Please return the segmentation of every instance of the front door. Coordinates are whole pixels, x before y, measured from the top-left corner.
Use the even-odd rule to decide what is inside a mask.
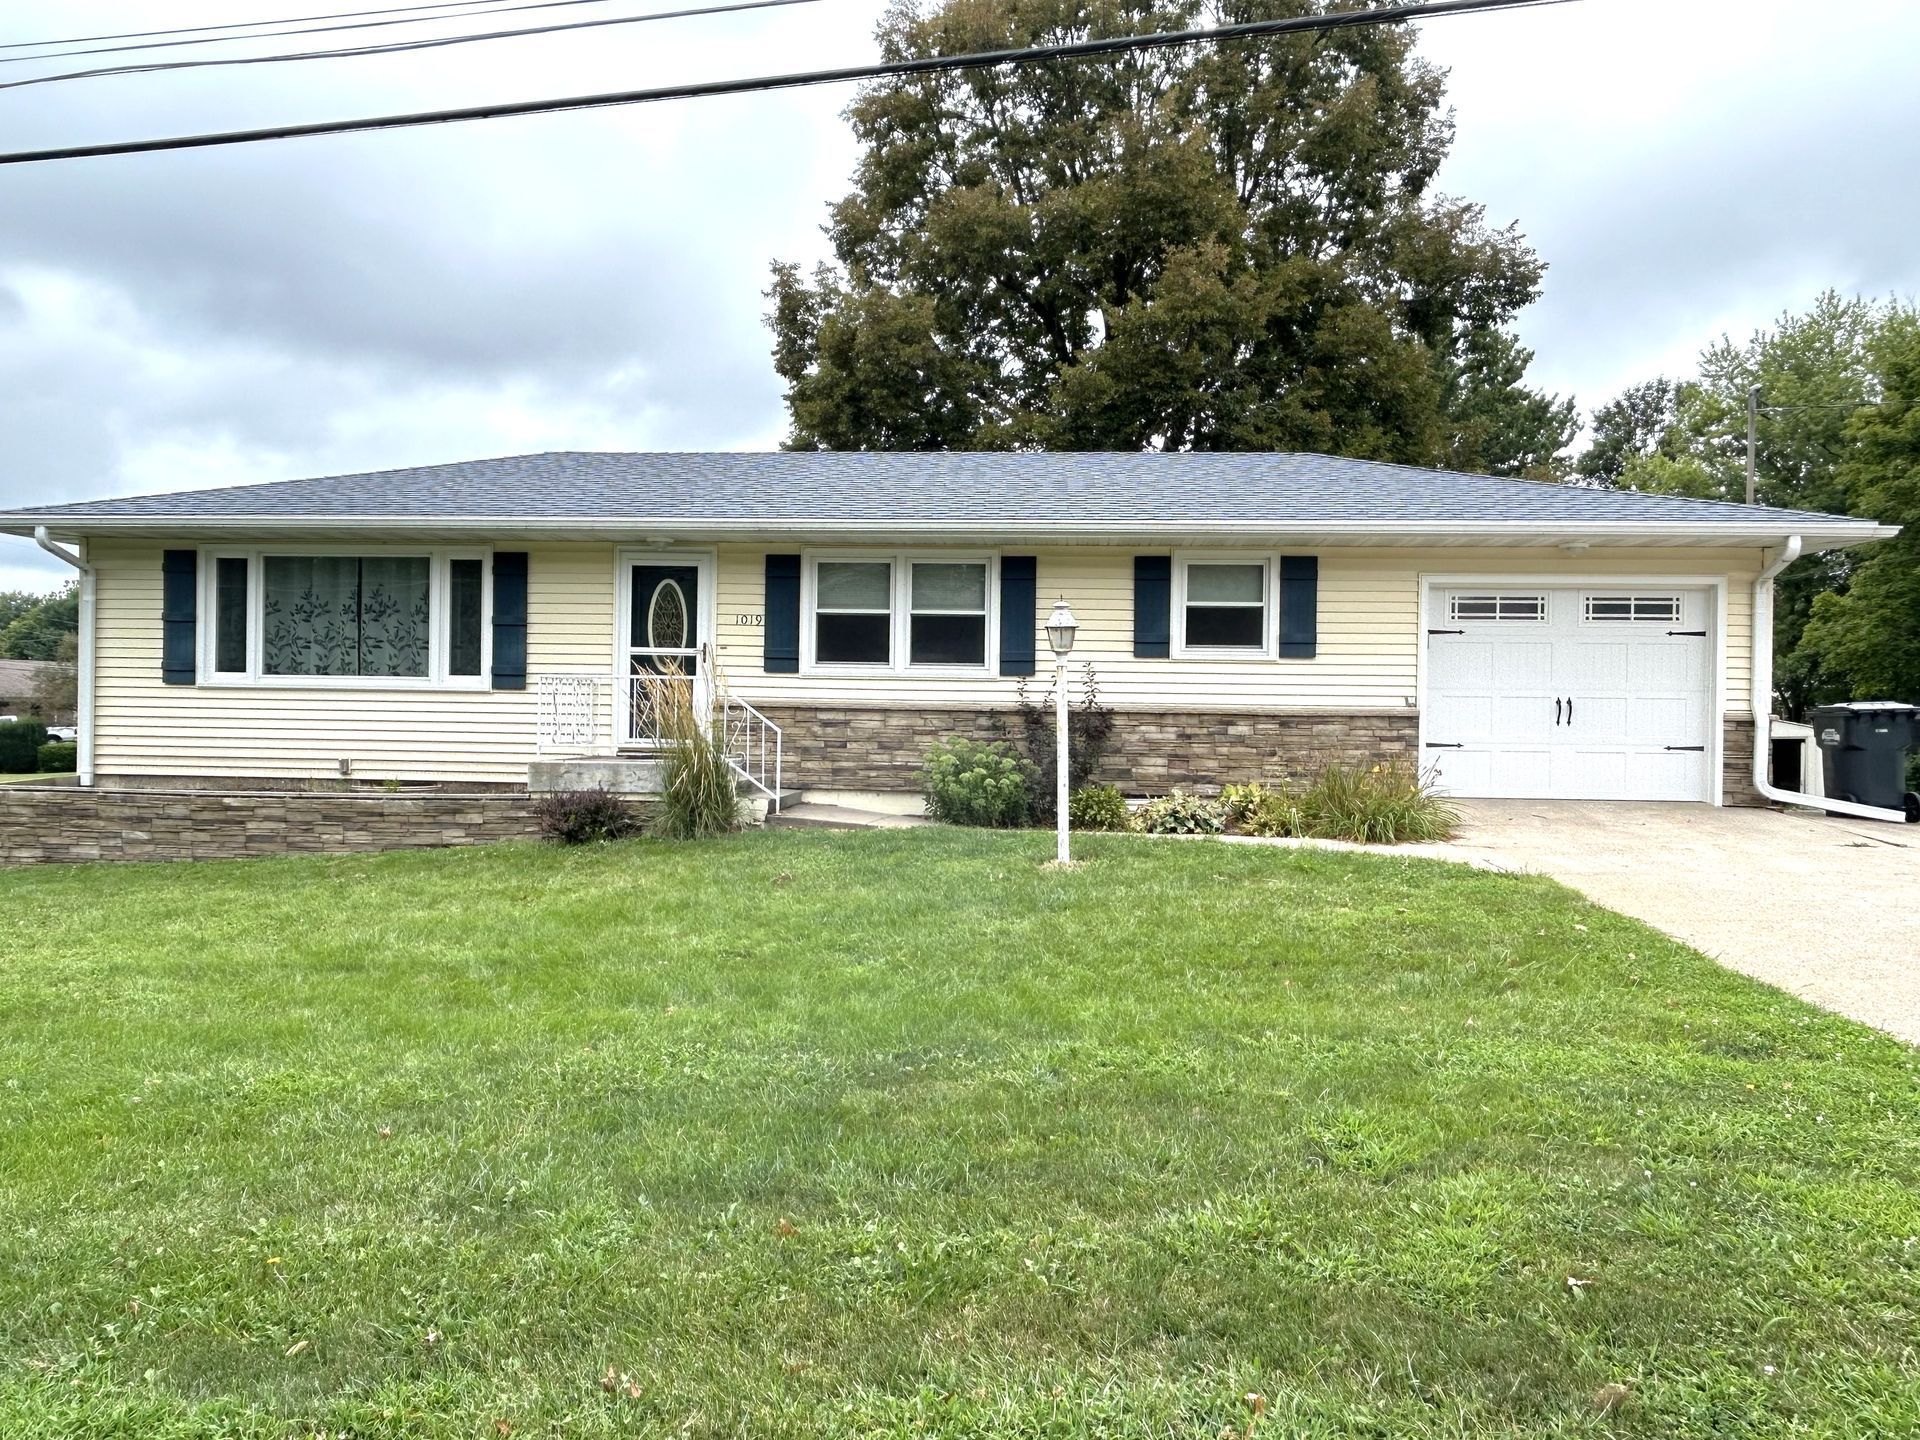
[[[646,562],[630,566],[630,613],[628,620],[624,742],[635,746],[659,743],[659,706],[673,699],[676,688],[704,722],[709,702],[709,680],[701,621],[700,568],[694,564]]]

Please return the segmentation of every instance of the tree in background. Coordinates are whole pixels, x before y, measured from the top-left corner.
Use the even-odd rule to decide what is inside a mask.
[[[1743,344],[1724,337],[1701,353],[1697,378],[1676,382],[1660,378],[1632,388],[1593,413],[1592,444],[1575,466],[1580,479],[1596,485],[1735,502],[1744,501],[1748,389],[1758,383],[1764,408],[1757,429],[1756,497],[1761,504],[1842,514],[1875,514],[1862,486],[1862,473],[1849,464],[1857,445],[1852,426],[1861,401],[1878,398],[1883,383],[1877,358],[1889,333],[1913,322],[1914,310],[1897,303],[1847,299],[1829,290],[1803,315],[1783,315],[1773,329],[1757,331]],[[1844,591],[1859,560],[1854,551],[1806,556],[1776,581],[1775,687],[1782,713],[1797,717],[1812,705],[1848,696],[1851,682],[1819,651],[1804,642],[1816,596]]]
[[[1872,346],[1880,403],[1852,415],[1846,432],[1851,447],[1841,480],[1863,513],[1904,528],[1897,538],[1856,551],[1846,589],[1816,595],[1803,642],[1829,676],[1853,698],[1888,698],[1920,703],[1920,314],[1907,310],[1892,313]]]
[[[12,592],[0,597],[0,616],[11,606],[12,610],[0,632],[0,658],[49,661],[55,659],[62,636],[77,634],[78,627],[78,590],[74,582],[70,582],[52,594],[26,597],[29,602],[23,606],[15,604],[24,592]]]
[[[1555,472],[1575,429],[1573,405],[1523,385],[1530,354],[1504,328],[1537,293],[1543,266],[1513,228],[1489,228],[1481,207],[1433,193],[1433,179],[1453,140],[1440,71],[1416,58],[1405,27],[1374,27],[1065,62],[894,78],[866,87],[847,112],[863,151],[852,193],[832,208],[828,230],[838,262],[806,275],[777,263],[769,293],[776,369],[786,383],[792,448],[969,448],[1307,450],[1515,474]],[[878,31],[889,61],[1345,9],[1337,0],[956,0],[929,10],[898,0]]]

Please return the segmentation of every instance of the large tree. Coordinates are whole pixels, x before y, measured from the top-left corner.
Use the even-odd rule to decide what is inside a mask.
[[[0,658],[48,661],[55,659],[62,636],[78,633],[78,590],[72,581],[64,586],[51,594],[31,597],[31,603],[12,608],[13,612],[0,632]],[[0,598],[0,605],[12,599],[11,594]]]
[[[1851,447],[1842,480],[1863,514],[1904,527],[1899,537],[1859,551],[1845,590],[1819,594],[1803,641],[1838,687],[1854,698],[1896,699],[1920,704],[1920,315],[1905,310],[1892,315],[1873,345],[1879,403],[1852,416],[1847,432]]]
[[[1882,383],[1875,357],[1889,327],[1912,321],[1909,308],[1843,296],[1824,292],[1804,314],[1789,314],[1740,343],[1724,336],[1701,352],[1697,377],[1674,383],[1661,378],[1632,388],[1593,413],[1593,442],[1576,466],[1588,483],[1735,502],[1745,497],[1748,388],[1760,386],[1762,408],[1757,425],[1756,494],[1759,503],[1833,513],[1873,514],[1849,459],[1856,445],[1850,426],[1862,402],[1878,397]],[[1788,569],[1777,582],[1774,644],[1776,695],[1783,714],[1800,715],[1810,705],[1847,696],[1849,683],[1803,640],[1817,595],[1846,590],[1857,557],[1846,551],[1809,556]]]
[[[894,78],[868,86],[847,112],[863,150],[852,193],[832,208],[828,231],[838,263],[804,273],[779,263],[770,292],[776,368],[786,382],[793,448],[1307,449],[1516,474],[1550,472],[1574,431],[1572,403],[1532,392],[1521,379],[1531,357],[1504,328],[1537,293],[1543,267],[1513,228],[1490,228],[1481,207],[1434,193],[1433,180],[1453,138],[1439,70],[1417,59],[1406,27],[1370,27],[1071,61]],[[1344,0],[957,0],[929,9],[900,0],[879,27],[884,56],[901,59],[1355,8]]]

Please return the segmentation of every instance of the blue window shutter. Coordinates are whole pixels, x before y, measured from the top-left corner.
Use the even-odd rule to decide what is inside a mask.
[[[1030,676],[1036,674],[1036,639],[1037,559],[1032,556],[1002,556],[1000,562],[1000,627],[999,672],[1002,676]]]
[[[496,690],[525,690],[527,678],[528,588],[529,565],[527,552],[495,552],[493,557],[492,688]]]
[[[162,679],[168,685],[195,685],[197,678],[197,552],[190,549],[170,549],[163,552],[162,630],[163,634]]]
[[[1317,601],[1318,557],[1309,555],[1282,556],[1280,563],[1280,635],[1279,654],[1281,658],[1315,658],[1317,651]]]
[[[1171,557],[1164,555],[1141,555],[1134,558],[1134,654],[1136,658],[1168,658],[1170,653]]]
[[[800,556],[796,554],[768,554],[765,558],[765,589],[763,631],[763,670],[767,673],[797,673],[799,669],[800,641]]]

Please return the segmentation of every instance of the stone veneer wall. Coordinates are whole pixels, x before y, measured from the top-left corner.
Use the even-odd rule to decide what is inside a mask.
[[[1730,806],[1764,807],[1770,804],[1754,787],[1752,774],[1755,727],[1750,717],[1725,716],[1723,720],[1723,804]]]
[[[532,801],[525,795],[477,794],[395,795],[78,789],[77,787],[0,786],[0,865],[102,860],[127,861],[234,858],[299,853],[348,853],[471,845],[535,835]]]
[[[1416,759],[1418,714],[1412,711],[1115,711],[1114,735],[1098,778],[1131,793],[1163,793],[1176,787],[1194,789],[1265,777],[1309,778],[1329,764],[1371,764],[1386,759]],[[906,792],[917,788],[919,770],[929,746],[947,735],[1010,740],[1018,733],[1017,711],[974,708],[903,709],[873,706],[769,705],[758,707],[783,731],[784,781],[791,788]]]

